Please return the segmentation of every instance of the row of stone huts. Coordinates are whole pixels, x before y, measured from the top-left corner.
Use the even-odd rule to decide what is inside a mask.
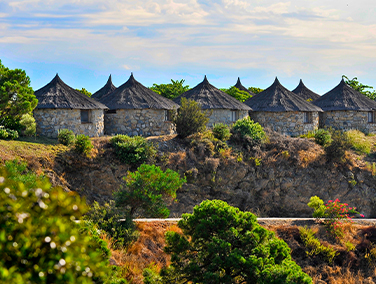
[[[255,95],[242,85],[239,79],[234,87],[252,94],[251,98],[242,103],[210,84],[205,76],[203,82],[176,98],[172,101],[154,92],[137,81],[132,74],[127,82],[117,88],[112,84],[111,75],[106,84],[90,98],[65,84],[58,75],[48,84],[35,92],[38,102],[34,115],[37,125],[37,132],[41,135],[52,137],[57,137],[59,129],[70,129],[77,134],[84,134],[93,137],[106,135],[120,134],[150,136],[155,135],[174,134],[174,127],[169,118],[170,111],[179,108],[182,97],[193,100],[201,104],[202,109],[211,111],[208,127],[216,123],[224,123],[229,125],[239,119],[249,116],[263,126],[285,134],[296,136],[326,126],[344,130],[353,129],[359,129],[366,132],[376,132],[375,116],[376,102],[351,88],[342,80],[339,85],[321,97],[307,88],[301,80],[296,90],[290,91],[281,85],[277,78],[271,86],[260,93]]]

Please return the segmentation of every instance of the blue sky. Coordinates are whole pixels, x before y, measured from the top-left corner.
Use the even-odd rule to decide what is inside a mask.
[[[276,75],[284,86],[291,90],[297,86],[300,78],[311,89],[320,94],[327,92],[339,83],[343,74],[351,78],[356,77],[363,83],[376,87],[376,1],[372,0],[300,0],[282,1],[256,0],[252,1],[238,0],[132,0],[110,0],[106,1],[88,0],[32,0],[16,1],[0,0],[0,58],[5,67],[25,69],[31,79],[32,87],[36,90],[48,83],[56,73],[69,85],[75,88],[85,88],[93,92],[104,86],[110,73],[116,86],[122,85],[133,71],[136,79],[146,86],[150,86],[154,83],[167,83],[171,80],[183,79],[192,87],[201,82],[206,74],[211,84],[219,88],[233,86],[239,76],[244,85],[265,88],[272,84]]]

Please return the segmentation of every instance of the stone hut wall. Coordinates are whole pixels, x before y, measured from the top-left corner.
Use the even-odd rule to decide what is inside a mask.
[[[376,123],[368,123],[368,112],[360,111],[327,111],[322,114],[322,121],[319,123],[323,126],[332,127],[335,129],[343,130],[345,131],[353,129],[357,129],[363,132],[368,133],[376,133]]]
[[[292,136],[298,136],[314,130],[318,129],[319,123],[319,117],[318,112],[310,112],[312,116],[311,119],[311,123],[304,123],[304,112],[257,112],[251,111],[250,116],[254,121],[258,122],[261,126],[269,128],[277,132]]]
[[[165,110],[145,109],[119,109],[114,113],[105,113],[105,133],[108,135],[119,134],[123,134],[131,136],[135,136],[138,135],[147,137],[148,136],[153,136],[175,134],[175,128],[171,121],[165,121]]]
[[[68,129],[73,131],[76,135],[80,134],[84,134],[90,137],[96,137],[103,136],[104,132],[104,111],[100,109],[94,110],[89,110],[90,122],[86,123],[81,122],[81,109],[35,109],[33,113],[37,126],[37,134],[45,136],[52,138],[57,138],[58,130],[63,129]]]
[[[222,123],[228,125],[232,125],[235,121],[232,120],[232,112],[235,111],[237,119],[242,119],[248,116],[248,111],[246,110],[239,110],[219,109],[214,109],[213,108],[211,116],[209,117],[209,121],[207,125],[210,129],[214,124],[218,123]]]

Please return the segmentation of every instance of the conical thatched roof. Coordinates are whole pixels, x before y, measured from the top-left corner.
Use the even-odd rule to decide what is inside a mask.
[[[218,89],[209,83],[205,75],[203,82],[174,99],[174,102],[180,104],[182,98],[193,100],[197,102],[201,105],[202,109],[220,109],[243,110],[252,110],[247,106],[245,105],[226,93]]]
[[[93,94],[92,94],[91,98],[93,98],[99,101],[102,98],[116,89],[112,82],[111,75],[110,75],[108,80],[107,82],[103,87]]]
[[[307,88],[304,84],[302,80],[300,79],[299,85],[293,90],[291,91],[294,93],[305,100],[311,99],[313,101],[321,97],[321,96]]]
[[[251,95],[254,96],[255,94],[242,85],[240,81],[240,78],[238,77],[237,83],[233,86],[242,91],[246,91],[247,92]]]
[[[246,104],[251,107],[255,111],[275,112],[294,111],[310,112],[314,111],[323,112],[320,108],[314,105],[299,97],[281,85],[277,78],[276,78],[273,84],[269,87],[263,91],[251,98],[244,102]]]
[[[106,106],[92,99],[67,85],[62,81],[57,74],[52,81],[45,86],[38,90],[34,92],[35,95],[38,100],[38,104],[36,108],[42,109],[107,109]]]
[[[347,85],[343,79],[342,79],[339,85],[338,85],[330,91],[325,94],[315,101],[313,103],[321,108],[325,111],[347,110],[362,111],[371,111],[376,110],[376,102],[370,99],[364,95]]]
[[[110,109],[159,109],[170,110],[179,108],[179,105],[168,99],[156,93],[135,80],[132,73],[127,82],[120,86],[118,88],[101,99],[100,102],[106,105]]]

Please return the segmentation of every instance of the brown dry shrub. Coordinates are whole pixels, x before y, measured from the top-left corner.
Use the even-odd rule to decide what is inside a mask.
[[[205,171],[211,173],[216,172],[217,169],[220,164],[220,159],[218,158],[206,158],[204,164]]]

